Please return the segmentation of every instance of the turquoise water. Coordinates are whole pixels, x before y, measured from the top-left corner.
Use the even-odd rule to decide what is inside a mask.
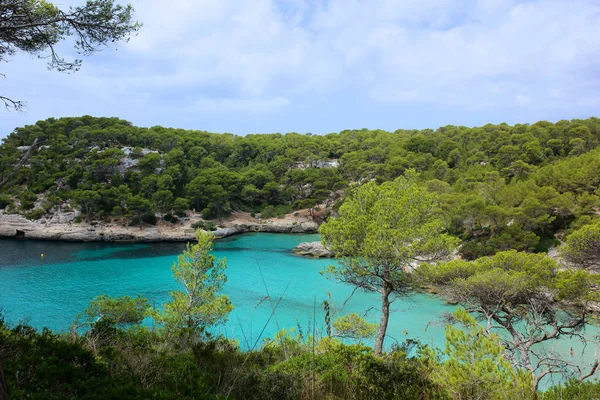
[[[169,292],[177,287],[171,275],[171,266],[185,245],[180,243],[128,244],[43,242],[15,240],[0,240],[0,304],[9,323],[26,322],[37,328],[48,327],[56,331],[66,330],[77,314],[83,311],[94,297],[103,294],[115,296],[142,294],[158,306],[169,300]],[[228,281],[224,290],[235,307],[227,324],[218,330],[228,337],[238,339],[243,347],[249,347],[283,328],[302,328],[305,334],[315,326],[320,331],[324,330],[323,300],[332,300],[339,313],[357,312],[376,323],[380,317],[376,310],[367,311],[372,307],[378,308],[378,294],[357,292],[346,302],[352,291],[351,287],[328,280],[318,272],[330,264],[333,260],[304,258],[294,255],[291,250],[300,242],[320,240],[317,235],[256,234],[240,235],[216,241],[214,254],[218,257],[226,257]],[[387,343],[402,342],[407,336],[442,347],[444,343],[444,324],[440,322],[441,314],[455,310],[443,301],[424,295],[416,295],[406,299],[400,299],[393,303]],[[283,296],[276,313],[267,325],[272,310],[271,303],[267,297],[267,289],[274,305]]]
[[[178,288],[171,275],[171,267],[185,245],[180,243],[126,244],[49,242],[14,240],[0,240],[0,307],[9,323],[25,322],[37,328],[48,327],[55,331],[65,331],[77,314],[83,311],[94,297],[103,294],[115,296],[142,294],[158,307],[169,299],[169,292]],[[251,347],[283,328],[300,328],[308,334],[314,325],[319,333],[324,331],[323,299],[330,301],[340,314],[355,312],[366,315],[367,321],[378,322],[378,294],[357,292],[347,301],[352,292],[352,287],[327,280],[319,272],[334,260],[305,258],[294,255],[291,250],[300,242],[320,240],[318,235],[257,234],[240,235],[216,241],[214,254],[218,257],[226,257],[228,281],[224,290],[235,307],[226,325],[218,328],[218,332],[240,341],[242,348]],[[443,349],[445,343],[443,315],[456,309],[438,298],[419,294],[393,302],[386,345],[412,338]],[[571,346],[575,352],[575,357],[590,360],[597,349],[588,346],[585,350],[580,343],[565,339],[552,344],[554,349],[568,356]],[[269,322],[272,310],[267,291],[274,305],[283,296],[275,315]],[[599,331],[595,325],[587,328],[587,337],[597,335]],[[544,386],[552,381],[547,379]]]

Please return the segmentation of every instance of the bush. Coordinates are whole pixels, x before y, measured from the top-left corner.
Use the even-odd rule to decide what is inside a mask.
[[[40,333],[29,327],[21,325],[9,330],[0,319],[0,356],[10,355],[3,363],[10,399],[81,399],[100,399],[167,398],[156,389],[152,390],[144,389],[133,379],[111,373],[109,368],[79,342],[69,343],[46,329]]]
[[[178,222],[180,220],[174,215],[169,213],[169,214],[164,215],[163,219],[166,221],[174,224]]]
[[[535,248],[535,252],[542,253],[548,253],[548,252],[551,247],[555,247],[559,245],[560,245],[560,240],[559,240],[552,236],[553,237],[542,237],[539,242]]]
[[[9,206],[11,206],[12,207],[14,203],[11,197],[7,195],[0,195],[0,210],[2,210]]]
[[[37,201],[37,195],[30,191],[24,191],[19,197],[19,199],[21,203],[21,210],[29,210],[33,209],[35,205],[35,201]]]
[[[315,390],[315,398],[330,398],[329,395],[336,394],[334,398],[357,399],[418,399],[422,398],[435,399],[443,398],[428,379],[421,373],[419,364],[416,360],[407,358],[402,354],[393,352],[382,357],[376,357],[370,347],[359,345],[346,345],[333,341],[328,351],[315,355],[304,353],[277,364],[268,370],[295,377],[296,384],[302,383],[306,385],[305,389]],[[312,380],[313,373],[316,378],[314,384]]]
[[[46,212],[45,210],[40,208],[36,208],[26,213],[25,216],[27,219],[34,220],[38,220],[43,216],[47,213]]]
[[[281,218],[285,217],[285,215],[290,213],[294,210],[293,209],[291,206],[285,205],[280,205],[276,207],[276,210],[275,210],[278,217]]]
[[[52,201],[46,200],[42,202],[42,207],[48,214],[51,211],[55,204]]]
[[[292,212],[293,208],[288,205],[279,205],[275,207],[270,205],[263,208],[261,212],[261,218],[266,219],[277,217],[278,218],[283,218],[287,214]]]
[[[318,202],[314,199],[306,199],[302,200],[298,200],[294,202],[293,207],[295,209],[308,209],[314,207],[317,203]]]
[[[560,400],[567,399],[590,400],[594,400],[600,398],[600,382],[583,382],[576,380],[572,380],[563,385],[554,386],[540,396],[538,397],[542,400]]]
[[[113,208],[111,214],[116,217],[119,217],[123,215],[123,211],[121,207],[120,206],[116,206],[114,207]]]
[[[459,250],[461,257],[467,260],[474,260],[480,257],[493,255],[499,252],[514,249],[520,251],[532,251],[539,250],[543,251],[543,246],[539,247],[540,239],[535,233],[524,230],[517,225],[512,225],[505,228],[496,235],[490,236],[485,236],[465,241]],[[546,245],[550,244],[547,241]]]
[[[141,219],[142,221],[148,224],[152,225],[156,225],[157,221],[158,223],[158,218],[153,214],[146,214],[141,217]]]
[[[218,229],[213,221],[197,221],[191,225],[192,228],[196,230],[197,229],[201,229],[207,231],[214,231]]]
[[[271,206],[265,206],[261,212],[261,217],[262,219],[266,219],[273,218],[276,214],[275,207]]]
[[[130,157],[134,159],[138,159],[143,157],[144,156],[142,148],[137,146],[133,148],[130,154]]]
[[[174,201],[173,205],[173,209],[174,213],[178,216],[183,217],[186,215],[187,210],[191,209],[190,208],[190,202],[188,199],[184,198],[176,198]]]
[[[155,215],[151,214],[144,214],[146,215],[138,216],[132,216],[131,219],[130,226],[133,226],[138,225],[142,223],[146,223],[150,225],[155,225],[158,221],[157,217]]]
[[[459,253],[461,257],[467,260],[474,260],[478,258],[493,254],[493,250],[486,245],[485,240],[477,240],[473,239],[475,240],[464,241],[459,250]]]

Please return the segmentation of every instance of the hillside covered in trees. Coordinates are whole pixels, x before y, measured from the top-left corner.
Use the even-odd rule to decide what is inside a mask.
[[[257,218],[292,213],[297,209],[325,207],[335,215],[321,226],[322,240],[337,254],[338,264],[322,271],[325,276],[381,295],[381,323],[371,324],[357,314],[337,315],[326,301],[324,329],[282,330],[243,350],[239,343],[210,335],[210,327],[225,322],[234,304],[218,293],[226,279],[226,262],[211,255],[213,235],[198,230],[198,245],[189,245],[173,267],[173,278],[187,290],[171,292],[172,300],[157,310],[146,298],[97,296],[66,333],[39,332],[25,325],[9,326],[0,319],[0,354],[4,354],[0,390],[14,398],[312,398],[591,399],[597,397],[599,383],[585,380],[595,378],[600,362],[580,366],[573,354],[539,353],[538,346],[555,344],[557,339],[597,343],[582,333],[599,301],[600,275],[587,271],[598,266],[600,235],[600,118],[528,125],[488,125],[479,128],[443,127],[433,131],[387,131],[354,130],[320,136],[294,133],[239,136],[162,128],[138,128],[118,119],[86,117],[51,119],[13,131],[0,145],[0,209],[39,221],[62,211],[80,211],[79,221],[110,221],[123,224],[179,224],[193,209],[207,220],[223,220],[234,211],[247,211]],[[459,306],[446,329],[446,348],[442,350],[411,340],[384,347],[390,305],[396,298],[428,287]],[[572,381],[549,388],[541,386],[546,376],[560,373]],[[565,239],[559,250],[568,265],[541,254],[560,240]],[[444,258],[458,246],[462,259],[446,262]],[[413,274],[412,263],[418,259],[425,262]],[[373,350],[362,341],[376,338]],[[153,320],[152,329],[142,322]]]
[[[448,232],[463,239],[462,256],[471,259],[505,250],[545,251],[564,230],[582,227],[598,218],[600,171],[600,118],[516,125],[498,124],[479,127],[447,126],[432,130],[348,130],[321,136],[308,134],[261,134],[242,136],[158,127],[140,128],[118,118],[83,117],[50,119],[16,129],[0,145],[0,209],[38,220],[59,210],[81,210],[81,219],[155,223],[160,218],[174,223],[189,210],[201,212],[205,219],[223,219],[235,210],[249,211],[267,217],[289,213],[296,209],[327,205],[336,209],[349,186],[374,180],[378,183],[395,179],[409,169],[415,169],[430,191],[437,194]]]

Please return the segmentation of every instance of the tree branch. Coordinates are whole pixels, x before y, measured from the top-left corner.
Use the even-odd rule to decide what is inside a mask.
[[[16,100],[13,100],[7,97],[3,96],[0,95],[0,99],[4,104],[5,108],[10,111],[12,107],[15,111],[21,112],[25,108],[26,104],[25,102]]]
[[[578,378],[581,382],[582,381],[592,376],[597,370],[600,364],[597,358],[596,360],[592,366],[592,367],[588,372],[588,373],[582,375]]]

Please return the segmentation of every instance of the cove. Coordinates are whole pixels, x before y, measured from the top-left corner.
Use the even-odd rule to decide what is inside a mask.
[[[177,256],[186,246],[182,243],[122,244],[108,243],[77,243],[13,240],[0,240],[0,305],[7,321],[12,324],[26,322],[38,329],[47,327],[55,331],[65,331],[78,313],[83,311],[94,297],[103,294],[117,296],[141,294],[157,306],[169,300],[169,292],[178,288],[171,275],[171,268]],[[264,338],[270,337],[281,328],[301,328],[307,335],[315,326],[318,331],[324,331],[323,301],[328,299],[340,313],[356,312],[367,315],[368,321],[377,322],[380,315],[372,307],[377,308],[379,301],[378,294],[357,292],[343,305],[352,292],[352,287],[327,280],[319,272],[335,260],[304,258],[293,254],[291,250],[300,242],[320,240],[318,235],[252,233],[216,240],[214,256],[227,258],[228,281],[224,290],[235,307],[226,325],[219,328],[219,333],[238,340],[244,348],[250,347],[258,340],[259,347]],[[443,301],[426,295],[415,295],[393,302],[387,345],[403,341],[408,337],[441,347],[444,343],[444,324],[439,320],[443,314],[455,310]],[[274,305],[283,296],[275,314],[259,337],[272,312],[267,290]]]
[[[182,243],[129,244],[53,242],[5,239],[0,241],[0,310],[10,324],[25,322],[39,329],[47,327],[57,332],[66,330],[77,314],[83,311],[94,297],[103,294],[116,296],[141,294],[157,306],[169,300],[169,292],[178,288],[171,275],[171,266],[186,245]],[[265,338],[271,337],[280,329],[300,328],[306,336],[313,328],[324,334],[324,314],[322,303],[328,299],[340,313],[358,312],[362,316],[366,311],[368,321],[378,322],[379,295],[357,291],[347,302],[353,287],[328,280],[318,272],[335,261],[328,259],[311,259],[294,255],[291,249],[301,242],[319,240],[319,235],[252,233],[234,236],[216,241],[214,255],[227,258],[228,281],[224,290],[235,307],[226,325],[219,328],[218,332],[230,338],[239,340],[242,348],[251,348],[256,342],[259,347]],[[406,298],[400,298],[393,303],[386,346],[411,338],[443,349],[445,342],[443,315],[456,309],[439,298],[422,294],[416,294]],[[552,343],[552,350],[568,355],[571,346],[577,355],[584,353],[584,359],[590,360],[597,349],[589,347],[584,350],[579,342],[572,342],[566,338]],[[275,315],[267,322],[272,312],[267,290],[274,305],[283,296]],[[596,326],[587,326],[586,336],[597,335],[599,330]],[[545,380],[544,386],[556,383],[558,378]]]

